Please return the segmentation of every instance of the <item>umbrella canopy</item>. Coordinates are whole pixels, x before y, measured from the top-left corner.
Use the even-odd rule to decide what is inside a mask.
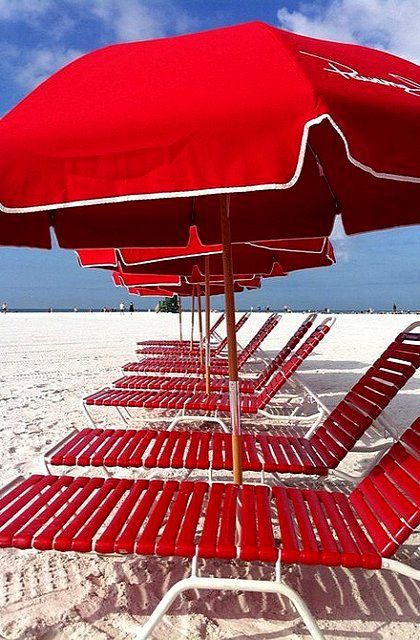
[[[129,249],[98,249],[77,251],[79,264],[84,267],[117,268],[121,274],[167,274],[190,276],[197,272],[204,274],[206,257],[209,256],[209,268],[212,275],[223,274],[222,245],[202,246],[200,252],[189,244],[184,249],[184,255],[180,255],[181,249],[174,247],[165,249],[165,257],[161,257],[162,249],[133,248]],[[233,266],[236,273],[249,273],[279,275],[299,269],[329,266],[335,263],[333,247],[327,238],[312,238],[299,240],[286,240],[233,244],[232,249]]]
[[[184,297],[192,296],[196,286],[186,282],[184,282],[178,287],[175,286],[171,287],[145,287],[127,287],[127,291],[131,295],[170,297],[176,294],[176,295]],[[260,278],[253,278],[249,280],[234,281],[234,292],[238,293],[249,290],[260,288],[261,284]],[[209,284],[209,295],[221,295],[225,293],[225,288],[223,283],[213,283],[215,282]]]
[[[341,213],[346,231],[351,233],[419,222],[420,67],[391,55],[363,47],[319,40],[290,33],[255,22],[179,37],[114,45],[92,52],[67,65],[36,88],[0,120],[0,209],[0,243],[5,244],[49,247],[51,225],[61,247],[154,246],[187,245],[190,224],[196,224],[203,244],[220,242],[218,194],[230,194],[230,229],[232,241],[323,236],[330,234],[336,213]]]

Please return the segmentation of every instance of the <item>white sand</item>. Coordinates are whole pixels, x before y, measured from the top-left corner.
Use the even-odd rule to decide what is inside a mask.
[[[0,317],[1,376],[1,483],[30,470],[40,469],[39,455],[74,427],[87,424],[80,405],[83,396],[108,384],[120,375],[120,365],[133,359],[135,340],[159,337],[177,337],[177,316],[150,314],[53,314],[12,314]],[[130,558],[117,559],[75,554],[43,553],[0,550],[0,638],[30,640],[34,638],[69,640],[130,639],[136,628],[171,584],[187,573],[188,563],[181,560]],[[305,567],[285,571],[285,580],[302,594],[328,639],[373,638],[419,639],[419,588],[412,580],[384,573]],[[275,597],[255,594],[228,594],[203,592],[199,601],[193,592],[179,599],[154,634],[154,638],[262,640],[307,638],[307,633],[288,603]],[[376,316],[340,315],[334,328],[304,365],[304,380],[331,408],[397,333],[419,317],[398,315]],[[401,432],[420,412],[420,377],[418,373],[389,407],[388,413]],[[257,576],[269,575],[265,565],[207,563],[208,573]],[[276,331],[264,345],[269,351],[278,348],[302,320],[302,316],[293,314],[284,317]],[[262,321],[256,313],[240,337],[245,340]],[[363,459],[352,454],[351,469],[363,469]]]

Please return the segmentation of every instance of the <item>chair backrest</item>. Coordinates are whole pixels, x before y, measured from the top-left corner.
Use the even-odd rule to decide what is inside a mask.
[[[250,312],[245,312],[240,318],[235,325],[235,332],[237,333],[242,327],[249,318],[250,316]],[[228,339],[226,334],[226,336],[221,341],[217,347],[215,351],[216,354],[218,354],[226,347]]]
[[[210,330],[210,336],[212,336],[220,325],[224,319],[225,315],[224,312],[219,315],[219,316],[211,327]]]
[[[271,378],[262,391],[258,394],[257,399],[258,408],[263,409],[280,389],[288,378],[290,378],[306,357],[310,354],[329,331],[335,322],[335,318],[329,317],[324,320],[321,324],[317,326],[302,344],[286,361]]]
[[[251,356],[255,352],[265,339],[278,323],[281,318],[280,314],[276,313],[272,313],[257,332],[240,353],[238,357],[238,367],[241,367]]]
[[[420,365],[420,333],[413,330],[420,327],[420,322],[416,322],[399,335],[358,381],[312,435],[309,440],[320,448],[324,447],[334,455],[338,464],[372,424],[393,398],[415,372]]]
[[[390,449],[350,494],[349,499],[353,507],[371,538],[376,548],[383,557],[390,557],[420,523],[420,416],[405,432],[397,443],[393,445]]]
[[[256,389],[257,390],[261,389],[277,369],[281,366],[291,353],[297,346],[314,322],[317,316],[317,313],[312,313],[305,319],[286,344],[272,360],[263,370],[257,378]]]

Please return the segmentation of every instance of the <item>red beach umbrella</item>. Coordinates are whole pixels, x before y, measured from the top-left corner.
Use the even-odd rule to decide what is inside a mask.
[[[347,234],[420,222],[420,162],[420,67],[391,55],[362,47],[307,38],[256,22],[190,35],[147,42],[114,45],[83,56],[51,76],[0,120],[0,244],[49,248],[51,226],[61,247],[77,248],[187,245],[190,226],[196,224],[202,244],[223,243],[223,266],[230,359],[231,415],[233,434],[234,482],[241,482],[240,431],[234,315],[232,242],[328,236],[336,215],[341,214]]]
[[[360,46],[330,42],[293,34],[256,22],[178,37],[114,45],[86,54],[52,75],[0,120],[0,162],[1,244],[50,247],[50,225],[54,228],[60,247],[82,247],[187,245],[190,223],[196,224],[203,244],[220,243],[218,196],[222,192],[231,194],[229,209],[232,241],[329,235],[336,213],[341,213],[347,233],[419,222],[418,200],[420,187],[419,150],[420,67],[394,56]]]

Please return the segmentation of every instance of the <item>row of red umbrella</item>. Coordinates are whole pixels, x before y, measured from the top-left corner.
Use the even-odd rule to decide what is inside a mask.
[[[235,482],[241,483],[240,441],[241,433],[234,314],[234,274],[268,274],[273,240],[327,238],[337,215],[341,215],[347,234],[420,223],[420,68],[415,64],[373,49],[298,36],[258,22],[178,37],[116,45],[88,53],[51,76],[0,120],[0,244],[50,248],[52,227],[60,247],[90,250],[108,248],[99,260],[125,278],[132,274],[161,274],[191,277],[194,266],[206,277],[223,274],[228,337],[231,410]],[[169,247],[180,247],[182,252],[158,271],[156,262],[137,263],[137,247],[149,247],[164,259]],[[219,254],[184,256],[181,248],[188,246],[192,226],[196,231],[196,245],[219,245]],[[259,269],[245,260],[242,243],[261,243],[270,250],[257,246]]]

